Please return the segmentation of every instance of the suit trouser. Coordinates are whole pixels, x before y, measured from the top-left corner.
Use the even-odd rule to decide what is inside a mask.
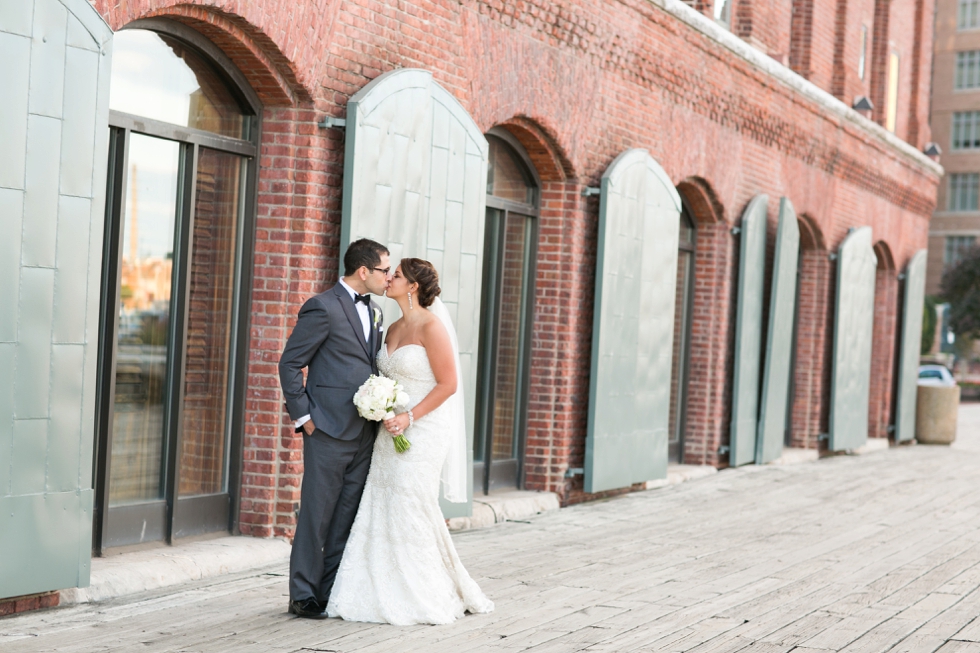
[[[291,600],[303,600],[313,597],[324,606],[327,602],[359,504],[369,469],[378,424],[368,422],[358,437],[349,441],[338,440],[317,429],[311,436],[304,435],[304,473],[301,489],[301,503],[291,552],[289,590]]]

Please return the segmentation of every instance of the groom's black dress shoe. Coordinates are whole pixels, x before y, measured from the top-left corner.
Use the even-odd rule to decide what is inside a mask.
[[[289,603],[288,612],[302,618],[321,619],[327,618],[325,607],[320,605],[316,600],[311,598],[300,600],[291,600]]]

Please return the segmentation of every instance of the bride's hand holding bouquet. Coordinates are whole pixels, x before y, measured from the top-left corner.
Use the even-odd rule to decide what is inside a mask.
[[[372,374],[358,390],[353,397],[353,401],[361,417],[370,421],[390,420],[395,417],[394,410],[398,407],[406,407],[410,400],[409,396],[404,390],[400,383],[384,376]],[[402,433],[392,433],[395,448],[398,453],[404,453],[411,445]]]

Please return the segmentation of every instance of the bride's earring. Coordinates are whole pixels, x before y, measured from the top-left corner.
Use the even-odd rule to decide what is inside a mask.
[[[414,309],[413,308],[412,297],[411,292],[408,292],[408,301],[410,310]]]

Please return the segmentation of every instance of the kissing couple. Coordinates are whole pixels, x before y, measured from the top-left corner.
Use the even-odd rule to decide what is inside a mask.
[[[438,273],[429,261],[405,257],[392,274],[388,248],[367,238],[351,243],[344,256],[344,277],[332,288],[305,301],[279,362],[279,375],[287,409],[303,439],[304,470],[300,509],[290,557],[289,612],[304,618],[340,617],[347,620],[401,625],[450,623],[467,613],[488,613],[494,608],[459,560],[439,505],[440,481],[448,501],[467,501],[467,461],[463,393],[456,331],[440,296]],[[400,383],[411,399],[405,411],[379,424],[360,417],[352,397],[370,375],[379,373]],[[370,294],[395,299],[403,315],[384,333],[383,313]],[[403,434],[412,446],[403,453],[397,453],[392,438]]]

